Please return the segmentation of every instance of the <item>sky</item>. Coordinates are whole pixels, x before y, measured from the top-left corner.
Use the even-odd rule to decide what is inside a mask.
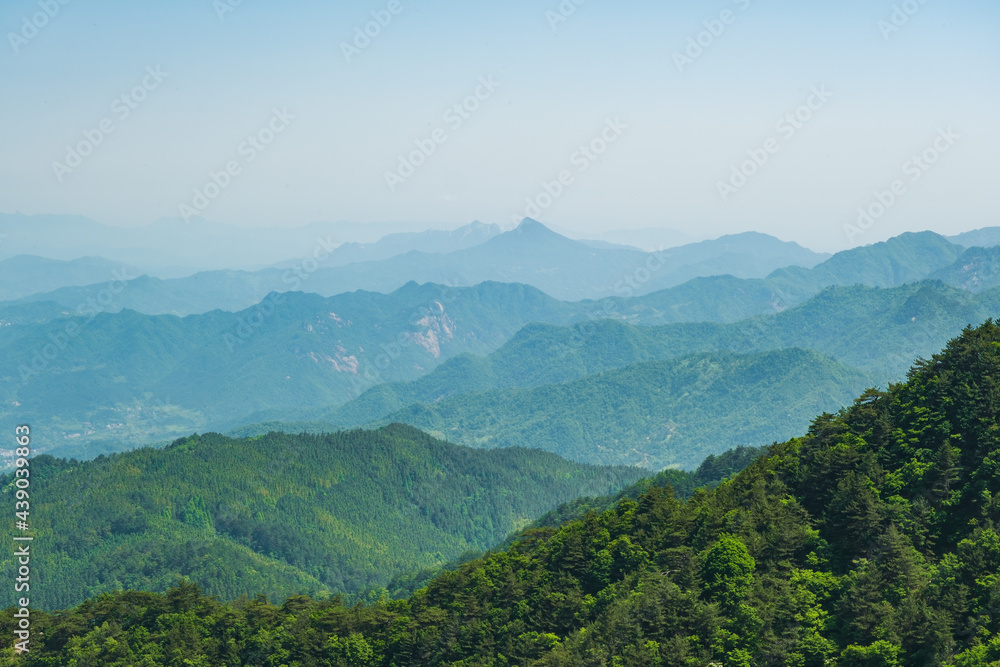
[[[843,0],[837,3],[796,0],[719,0],[707,2],[576,0],[382,0],[347,3],[247,0],[33,0],[7,0],[0,9],[0,121],[0,212],[81,214],[108,225],[141,226],[163,217],[189,217],[245,226],[299,226],[315,221],[413,221],[441,227],[479,220],[507,225],[525,215],[582,234],[664,226],[700,239],[755,229],[826,252],[876,242],[912,229],[951,233],[1000,224],[996,182],[1000,137],[1000,4],[993,0]]]

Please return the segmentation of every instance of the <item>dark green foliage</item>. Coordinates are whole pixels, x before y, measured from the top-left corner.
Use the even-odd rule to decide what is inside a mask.
[[[575,499],[544,515],[532,524],[533,528],[556,527],[560,524],[583,516],[589,511],[603,512],[612,508],[619,502],[625,499],[637,500],[640,495],[658,487],[671,487],[677,497],[686,499],[692,496],[698,489],[717,486],[721,481],[745,468],[768,449],[765,448],[741,447],[716,455],[709,455],[695,471],[685,471],[677,469],[667,469],[639,481],[623,489],[617,495],[593,498],[583,497]]]
[[[22,663],[29,666],[219,665],[324,665],[493,667],[534,666],[783,667],[994,667],[1000,663],[1000,428],[1000,327],[992,322],[966,331],[941,354],[915,365],[906,383],[866,393],[846,410],[817,417],[807,436],[773,446],[741,473],[684,501],[660,486],[601,512],[592,511],[559,527],[529,529],[507,547],[439,576],[409,599],[348,608],[335,599],[322,601],[294,597],[278,609],[258,599],[223,606],[184,584],[163,595],[124,593],[104,596],[59,615],[36,614],[36,647]],[[7,611],[0,632],[10,632],[13,611]]]
[[[330,435],[289,435],[273,433],[252,439],[234,440],[213,433],[184,439],[163,450],[144,449],[76,464],[44,456],[32,460],[32,517],[39,547],[33,562],[39,580],[31,601],[44,608],[62,607],[119,587],[162,591],[180,576],[189,576],[225,599],[261,593],[274,597],[310,592],[360,593],[385,586],[395,574],[439,567],[469,551],[482,552],[543,513],[579,495],[611,493],[636,480],[642,471],[626,468],[596,468],[570,463],[545,452],[517,449],[501,453],[476,451],[438,441],[407,426],[394,425],[375,432],[353,431]],[[10,477],[0,479],[8,498],[15,490]],[[0,556],[3,567],[12,567],[12,555]],[[14,593],[8,588],[2,599],[9,604]]]

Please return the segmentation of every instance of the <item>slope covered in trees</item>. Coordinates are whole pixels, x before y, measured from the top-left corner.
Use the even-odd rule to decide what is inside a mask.
[[[283,598],[292,593],[356,592],[385,585],[393,575],[424,567],[439,566],[467,552],[487,549],[547,511],[578,496],[611,493],[640,478],[642,471],[626,468],[600,468],[574,464],[538,450],[476,451],[436,440],[410,427],[395,425],[374,432],[354,431],[330,435],[270,435],[237,441],[215,434],[183,438],[164,450],[143,449],[76,465],[43,456],[32,463],[32,514],[37,543],[45,545],[31,561],[38,578],[32,602],[48,609],[74,604],[100,592],[122,588],[164,590],[182,574],[202,583],[208,592],[228,599],[260,593]],[[13,508],[13,476],[0,480]],[[13,552],[0,556],[3,568],[13,567]],[[14,599],[10,588],[0,597],[6,605]]]
[[[392,415],[405,422],[402,411],[415,404],[433,405],[470,394],[511,389],[527,389],[568,382],[643,362],[672,359],[686,355],[726,350],[745,354],[794,347],[812,350],[865,373],[874,386],[901,379],[913,358],[931,355],[969,323],[981,323],[1000,309],[1000,288],[975,295],[933,281],[889,289],[854,287],[829,288],[804,304],[781,313],[732,324],[676,324],[650,327],[605,320],[562,326],[535,324],[525,327],[497,351],[485,357],[460,355],[415,381],[382,383],[342,406],[322,411],[305,411],[298,416],[351,427],[383,420]],[[774,432],[767,439],[784,439],[789,433]]]
[[[803,433],[816,413],[837,410],[870,383],[865,375],[811,351],[792,349],[746,355],[727,353],[701,354],[663,361],[646,362],[565,383],[464,395],[426,404],[418,404],[389,415],[384,421],[406,423],[457,443],[486,448],[517,446],[523,442],[579,462],[638,465],[656,470],[668,467],[695,468],[706,456],[742,446],[762,446]]]
[[[29,421],[54,448],[112,439],[123,449],[175,438],[193,431],[225,430],[261,421],[320,421],[346,426],[362,424],[426,398],[410,400],[355,422],[314,414],[345,403],[378,384],[416,380],[458,354],[490,354],[528,324],[567,325],[584,320],[558,350],[530,361],[548,374],[532,373],[543,385],[642,361],[689,353],[725,350],[744,352],[796,347],[814,350],[864,371],[875,370],[896,378],[915,356],[931,353],[968,322],[981,322],[1000,300],[989,252],[958,258],[962,249],[930,233],[898,237],[888,242],[841,253],[813,269],[790,269],[781,277],[748,281],[726,276],[707,278],[642,296],[566,303],[525,285],[486,283],[467,288],[408,283],[390,295],[356,291],[328,298],[303,293],[275,294],[236,314],[217,311],[186,317],[145,315],[126,308],[143,302],[139,288],[163,284],[147,277],[123,285],[100,283],[92,294],[63,299],[62,304],[0,305],[0,429]],[[605,319],[640,325],[673,325],[656,335],[655,357],[580,362],[575,349],[577,332]],[[830,283],[891,285],[940,271],[941,279],[985,292],[975,294],[935,282],[880,291],[845,286],[815,295]],[[640,292],[626,283],[647,272],[644,253],[627,251],[638,264],[611,263],[616,281],[627,278],[618,294]],[[233,272],[220,272],[214,288],[248,303],[247,285]],[[291,280],[280,288],[320,291],[319,272]],[[188,304],[211,298],[204,284],[197,282],[175,299]],[[516,260],[523,237],[505,251],[506,262]],[[584,267],[593,248],[576,243]],[[550,241],[575,243],[535,229]],[[446,383],[454,394],[470,383]],[[905,299],[918,289],[923,291],[912,303]],[[470,251],[501,241],[500,235]],[[775,312],[773,318],[744,318]]]
[[[593,512],[557,527],[531,530],[510,546],[438,577],[409,599],[348,608],[338,601],[294,597],[277,608],[260,599],[224,606],[185,584],[164,595],[131,592],[106,595],[60,615],[35,615],[36,645],[24,665],[218,665],[463,666],[562,665],[800,667],[993,667],[1000,662],[1000,423],[1000,327],[991,322],[966,331],[941,353],[914,366],[905,383],[863,394],[849,409],[818,417],[807,435],[773,446],[742,473],[683,502],[668,488],[658,487],[603,512]],[[14,610],[6,611],[0,632],[11,632]]]
[[[30,422],[45,442],[57,446],[113,437],[132,447],[156,440],[170,440],[188,433],[242,425],[241,416],[266,408],[286,410],[340,404],[379,382],[417,378],[449,357],[465,352],[484,354],[496,349],[527,323],[538,321],[571,322],[573,307],[526,286],[493,284],[464,288],[410,284],[392,294],[354,293],[328,298],[295,292],[266,300],[259,306],[236,314],[217,311],[185,318],[143,315],[133,311],[98,314],[89,307],[40,322],[38,311],[52,311],[49,303],[0,309],[0,428]]]

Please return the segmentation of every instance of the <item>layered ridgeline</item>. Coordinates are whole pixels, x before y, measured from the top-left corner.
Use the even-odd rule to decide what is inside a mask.
[[[279,609],[260,599],[228,605],[205,597],[188,584],[164,594],[122,593],[107,595],[62,614],[33,616],[34,645],[24,665],[210,664],[215,665],[547,665],[783,665],[855,667],[988,667],[1000,662],[1000,473],[1000,328],[992,322],[962,334],[940,354],[916,364],[905,383],[862,395],[848,410],[819,417],[806,436],[772,446],[764,456],[715,489],[681,502],[669,489],[657,487],[602,513],[593,512],[555,528],[531,530],[509,547],[442,575],[407,600],[348,608],[337,600],[288,599]],[[6,611],[0,632],[12,632],[14,610]]]
[[[792,349],[743,356],[726,353],[699,354],[674,360],[647,362],[569,382],[527,389],[512,389],[460,396],[428,404],[420,404],[391,414],[385,421],[407,423],[454,442],[482,448],[511,447],[524,443],[580,462],[637,465],[658,470],[667,467],[695,468],[706,456],[742,446],[761,446],[805,432],[813,415],[843,406],[868,385],[867,376],[811,351]]]
[[[180,219],[162,219],[146,226],[124,227],[106,226],[82,216],[0,214],[0,234],[4,235],[0,258],[43,255],[57,260],[72,261],[84,255],[100,255],[115,262],[117,270],[124,264],[142,267],[143,272],[164,278],[190,275],[196,271],[227,269],[249,270],[275,265],[291,258],[310,256],[315,248],[334,248],[324,264],[339,265],[364,260],[383,259],[414,250],[431,253],[450,252],[479,244],[501,233],[499,226],[477,222],[455,229],[427,229],[424,225],[409,223],[315,223],[298,227],[242,227],[199,219],[194,223]],[[44,280],[33,292],[45,291]],[[89,282],[98,283],[105,279],[102,275]],[[63,287],[79,283],[64,282]]]
[[[729,321],[794,306],[830,285],[896,286],[940,275],[947,282],[956,271],[969,271],[971,250],[932,232],[906,233],[888,241],[844,251],[828,257],[762,234],[746,233],[674,248],[652,254],[621,246],[600,245],[568,239],[529,219],[515,230],[490,237],[470,231],[469,237],[484,241],[446,253],[446,244],[425,242],[419,235],[407,235],[395,242],[389,237],[372,247],[348,245],[331,251],[321,262],[309,254],[260,271],[217,270],[171,279],[159,279],[121,268],[86,286],[70,280],[62,289],[44,290],[69,269],[38,258],[33,271],[28,258],[20,258],[21,278],[42,273],[48,276],[37,281],[38,289],[23,301],[51,301],[70,309],[99,297],[113,279],[125,275],[115,298],[102,305],[109,313],[129,309],[149,314],[190,315],[216,310],[239,311],[252,306],[270,293],[301,289],[327,296],[358,290],[392,292],[410,281],[470,286],[488,281],[528,284],[555,298],[572,301],[583,299],[607,300],[606,306],[620,306],[622,297],[657,295],[648,302],[659,307],[660,323],[679,321]],[[958,286],[969,276],[956,276]],[[366,256],[384,259],[362,261]],[[402,251],[410,243],[412,252]]]
[[[767,310],[778,315],[728,324],[675,324],[656,333],[648,352],[605,362],[601,349],[617,345],[614,341],[602,343],[587,360],[575,339],[597,323],[550,336],[554,346],[527,360],[528,376],[560,382],[640,362],[722,350],[743,353],[796,347],[812,350],[873,376],[873,384],[900,378],[911,358],[935,351],[966,324],[980,322],[996,311],[1000,288],[991,288],[989,251],[983,251],[945,277],[978,292],[928,282],[883,290],[846,287],[825,291],[795,308],[766,281],[751,287],[732,277],[713,278],[644,296],[568,303],[523,285],[485,283],[469,288],[409,284],[391,294],[356,292],[328,298],[300,293],[273,295],[257,307],[238,313],[213,312],[186,317],[101,312],[100,304],[79,311],[42,303],[0,307],[0,428],[24,421],[39,424],[39,435],[60,454],[83,457],[155,441],[166,441],[194,431],[223,431],[257,421],[314,421],[343,426],[365,424],[411,405],[439,398],[421,395],[358,419],[317,413],[345,403],[376,384],[417,379],[457,354],[489,354],[529,323],[564,324],[611,319],[644,326],[691,318],[728,320]],[[947,242],[932,234],[910,235],[854,251],[846,265],[843,253],[812,269],[838,281],[870,260],[865,280],[890,282],[928,271],[950,258]],[[506,388],[477,377],[475,392]],[[451,393],[473,384],[461,378],[446,385]]]
[[[354,593],[384,585],[395,575],[446,563],[469,551],[483,551],[551,509],[581,495],[611,494],[642,476],[638,469],[597,467],[575,464],[536,450],[477,451],[439,441],[409,427],[397,425],[374,431],[354,431],[331,435],[270,435],[237,441],[215,434],[188,437],[162,450],[144,449],[78,464],[43,456],[31,462],[35,543],[46,545],[33,558],[32,602],[44,608],[60,608],[104,591],[120,589],[164,590],[180,576],[188,576],[224,599],[260,593],[279,598],[301,592]],[[0,478],[0,484],[13,503],[13,477]],[[11,555],[0,557],[3,568],[14,567]],[[7,592],[2,604],[12,604],[13,592]]]
[[[20,255],[0,260],[0,301],[11,301],[38,293],[44,293],[66,287],[80,287],[108,282],[119,278],[126,280],[137,277],[140,270],[124,264],[97,257],[84,257],[70,261],[62,261],[27,255]]]
[[[982,321],[996,299],[995,289],[977,293],[935,285],[913,300],[905,290],[891,293],[899,302],[880,305],[864,291],[817,295],[797,310],[788,308],[824,282],[857,280],[884,285],[954,267],[945,278],[978,288],[990,285],[988,254],[959,267],[952,266],[962,250],[935,234],[907,234],[891,241],[839,254],[805,273],[821,278],[801,277],[804,294],[791,295],[768,280],[749,283],[732,277],[708,278],[644,296],[569,303],[557,300],[530,286],[493,283],[464,288],[409,284],[391,294],[355,292],[327,298],[298,292],[272,295],[256,307],[237,313],[213,312],[186,317],[144,315],[130,310],[111,312],[133,288],[101,285],[93,305],[69,300],[66,307],[36,303],[0,306],[0,427],[28,420],[53,447],[75,447],[74,455],[171,439],[193,431],[225,430],[254,421],[293,420],[349,425],[339,419],[316,418],[310,411],[340,405],[378,383],[417,379],[456,354],[489,354],[529,323],[563,324],[609,319],[644,325],[693,320],[732,320],[763,312],[797,313],[796,317],[768,321],[769,341],[751,330],[755,345],[739,327],[697,326],[698,335],[670,352],[669,356],[720,350],[748,352],[794,347],[814,350],[862,371],[879,370],[878,380],[898,377],[910,358],[931,352],[968,323]],[[882,336],[863,308],[912,312],[907,318],[887,322],[899,336]],[[544,367],[560,367],[561,350],[540,360]],[[918,345],[907,344],[911,331],[922,337]],[[298,286],[311,291],[318,284],[309,279]],[[182,301],[204,298],[196,288]],[[621,274],[634,282],[646,274]],[[846,307],[853,316],[843,316],[837,309]],[[614,367],[651,359],[636,358]],[[472,250],[502,239],[499,235]]]
[[[747,233],[683,246],[654,254],[624,246],[572,240],[554,232],[534,220],[526,220],[515,229],[501,234],[494,228],[480,225],[437,235],[406,234],[367,245],[350,244],[333,249],[328,240],[300,244],[300,250],[276,266],[254,271],[216,270],[170,279],[134,275],[108,309],[112,311],[127,308],[150,314],[194,314],[216,309],[239,311],[257,302],[269,293],[302,289],[328,296],[356,290],[391,292],[411,281],[467,286],[489,281],[529,284],[559,299],[574,300],[646,293],[681,284],[694,277],[730,274],[738,278],[763,278],[776,269],[791,266],[811,267],[829,257],[761,233]],[[74,281],[57,290],[39,288],[27,299],[53,301],[70,308],[97,295],[111,277],[102,278],[85,287]]]
[[[257,422],[298,421],[292,427],[270,424],[263,429],[302,431],[310,421],[325,429],[383,423],[392,413],[464,394],[557,384],[640,363],[724,350],[740,354],[795,348],[814,351],[867,375],[872,386],[902,377],[909,359],[930,354],[967,324],[981,322],[1000,310],[1000,288],[975,294],[933,282],[888,289],[845,287],[829,289],[802,305],[777,314],[731,324],[678,324],[646,327],[599,319],[566,324],[589,315],[590,303],[566,304],[525,286],[488,283],[469,289],[411,285],[391,295],[359,293],[330,298],[291,293],[264,318],[242,315],[259,325],[246,331],[237,316],[219,312],[185,318],[147,316],[131,312],[79,320],[70,337],[66,319],[52,320],[52,306],[32,303],[4,311],[1,319],[18,324],[0,327],[0,424],[30,423],[59,456],[85,458],[108,448],[120,450],[155,441],[167,441],[195,431],[225,431]],[[857,386],[847,382],[826,393],[838,401],[814,405],[814,410],[836,410],[845,392],[856,393]],[[703,455],[745,442],[725,438],[708,443]],[[823,375],[814,390],[840,382],[836,373]],[[757,445],[788,436],[788,430],[764,435]],[[344,406],[345,402],[381,382],[388,382]],[[796,429],[805,426],[809,413],[803,407]],[[44,351],[54,353],[52,359],[36,359]]]
[[[302,293],[276,295],[257,308],[237,314],[218,311],[190,317],[150,316],[128,311],[44,319],[37,314],[53,310],[47,304],[28,304],[0,310],[0,425],[30,422],[43,441],[59,446],[112,437],[125,447],[226,425],[251,412],[269,408],[284,410],[341,404],[378,382],[418,378],[451,356],[465,352],[484,354],[496,349],[527,323],[540,321],[569,323],[573,318],[573,307],[526,286],[489,283],[470,288],[410,284],[392,294],[354,293],[328,298]]]
[[[347,404],[330,410],[300,413],[299,418],[348,427],[402,421],[470,446],[491,447],[530,444],[584,462],[639,464],[656,469],[673,464],[691,468],[707,454],[745,445],[761,446],[802,433],[815,413],[837,410],[865,387],[885,384],[905,375],[905,359],[930,355],[969,322],[978,323],[1000,310],[1000,290],[973,294],[932,282],[889,289],[833,287],[798,308],[736,324],[686,324],[640,327],[613,321],[586,322],[570,326],[530,325],[497,351],[485,357],[458,356],[416,381],[378,385]],[[250,421],[280,418],[276,412],[265,412]],[[263,429],[299,429],[269,422]]]
[[[462,394],[517,387],[533,387],[569,381],[638,363],[716,351],[748,353],[795,347],[811,350],[878,377],[880,381],[902,378],[913,358],[931,355],[966,326],[983,322],[1000,310],[1000,290],[994,289],[977,294],[929,281],[888,289],[857,286],[829,288],[802,305],[774,315],[757,317],[731,324],[691,323],[654,326],[632,326],[622,321],[594,320],[565,325],[533,324],[525,327],[496,351],[484,357],[457,355],[421,378],[408,382],[388,382],[372,388],[351,402],[323,414],[325,419],[346,425],[363,424],[415,403],[433,402]]]

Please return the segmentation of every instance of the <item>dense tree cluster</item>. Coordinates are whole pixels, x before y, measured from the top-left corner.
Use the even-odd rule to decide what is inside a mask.
[[[870,383],[867,376],[810,350],[784,349],[748,355],[721,352],[692,355],[670,360],[645,362],[571,381],[528,389],[511,389],[470,394],[412,407],[389,415],[384,421],[406,423],[458,443],[476,447],[508,447],[525,442],[573,460],[598,464],[629,464],[658,470],[668,467],[694,468],[710,453],[716,454],[741,446],[762,446],[803,433],[816,413],[839,408]],[[768,396],[769,409],[760,410],[760,396]]]
[[[941,354],[916,364],[905,383],[862,395],[849,409],[817,418],[807,436],[772,446],[750,466],[713,489],[698,491],[686,502],[660,485],[602,512],[591,511],[560,526],[529,529],[506,548],[442,574],[408,599],[348,607],[338,599],[291,598],[278,608],[260,599],[221,604],[185,583],[164,594],[108,593],[69,611],[37,618],[38,644],[23,664],[67,667],[153,665],[238,666],[536,666],[805,667],[995,667],[1000,661],[1000,327],[991,322],[963,333]],[[11,611],[0,621],[0,632],[9,632]]]
[[[375,431],[353,431],[321,435],[272,433],[255,438],[233,439],[213,433],[181,439],[165,449],[143,449],[78,464],[45,456],[32,460],[32,529],[39,546],[32,565],[38,582],[32,585],[31,603],[43,609],[64,608],[106,591],[125,589],[164,591],[184,575],[225,600],[263,594],[279,600],[296,593],[377,594],[394,576],[425,568],[439,567],[469,551],[482,552],[546,512],[578,496],[612,493],[644,475],[635,468],[603,468],[572,463],[538,450],[478,451],[439,441],[409,426],[394,425]],[[0,478],[0,487],[13,508],[14,477]],[[18,598],[10,587],[0,594],[4,607]],[[2,567],[13,569],[13,551],[0,555]]]

